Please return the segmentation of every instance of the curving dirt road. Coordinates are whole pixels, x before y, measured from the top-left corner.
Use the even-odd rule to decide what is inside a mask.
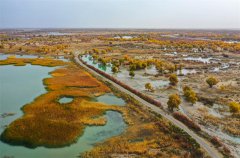
[[[80,61],[78,57],[80,53],[76,52],[75,51],[74,58],[75,62],[76,62],[81,66],[85,68],[91,73],[102,78],[103,80],[108,82],[121,91],[129,95],[140,102],[144,105],[148,107],[155,112],[161,115],[165,118],[171,122],[176,126],[182,129],[198,142],[203,149],[213,158],[221,158],[223,157],[214,146],[210,144],[210,142],[199,136],[182,123],[174,118],[170,115],[167,114],[162,110],[154,105],[147,102],[136,95],[129,91],[112,81],[99,74],[93,70],[88,67]]]

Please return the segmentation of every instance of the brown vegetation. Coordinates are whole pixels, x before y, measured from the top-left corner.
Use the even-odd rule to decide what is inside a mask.
[[[179,112],[174,112],[173,115],[173,117],[182,122],[187,126],[192,129],[196,131],[201,131],[201,130],[200,126],[195,123],[186,116],[182,114]]]
[[[12,56],[8,57],[8,58],[4,60],[0,60],[0,65],[9,65],[9,64],[17,66],[25,66],[27,64],[37,65],[53,67],[58,66],[62,66],[67,64],[68,63],[60,60],[56,60],[51,58],[35,58],[37,59],[33,58],[19,58],[11,57]]]

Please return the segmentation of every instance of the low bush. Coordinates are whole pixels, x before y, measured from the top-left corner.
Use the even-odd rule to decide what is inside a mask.
[[[222,146],[223,145],[221,141],[220,143],[220,140],[216,137],[212,137],[211,142],[213,144],[218,147]]]
[[[173,117],[185,124],[186,126],[194,130],[195,131],[201,131],[201,130],[200,126],[195,123],[186,116],[185,115],[180,113],[181,112],[174,112],[173,115]]]

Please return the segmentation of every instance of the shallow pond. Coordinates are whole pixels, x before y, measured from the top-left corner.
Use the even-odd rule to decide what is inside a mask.
[[[17,58],[43,58],[43,56],[33,55],[21,55],[17,54],[19,55],[13,54],[4,54],[0,53],[0,60],[4,60],[8,58],[9,56],[13,56]],[[68,59],[67,59],[63,56],[56,56],[55,59],[65,61],[66,62],[70,60]]]
[[[47,35],[52,36],[61,36],[68,35],[72,35],[72,33],[68,33],[56,32],[46,32]]]
[[[180,69],[182,70],[177,70],[176,74],[177,72],[177,75],[181,75],[194,74],[198,72],[194,69]]]
[[[178,70],[176,71],[177,75],[184,75],[197,73],[198,72],[194,69],[180,69],[182,70]],[[157,70],[156,66],[153,65],[148,67],[145,69],[146,74],[153,75],[157,75],[158,74],[158,70]]]
[[[171,52],[173,53],[166,53],[163,55],[171,56],[175,56],[179,53],[175,52]]]
[[[59,99],[58,102],[62,104],[64,104],[69,103],[73,101],[73,98],[71,97],[63,97]]]
[[[211,58],[194,57],[187,57],[183,59],[185,60],[194,61],[201,62],[207,64],[209,64],[213,58],[209,57]]]
[[[84,55],[81,59],[86,62],[87,62],[87,64],[94,66],[96,68],[100,69],[100,70],[105,72],[109,74],[112,74],[111,67],[112,67],[111,64],[104,65],[100,63],[99,63],[94,60],[93,59],[91,55]]]
[[[129,71],[125,68],[121,68],[119,73],[113,74],[111,71],[111,65],[107,66],[106,70],[99,66],[97,62],[95,63],[92,58],[91,55],[84,55],[81,59],[86,62],[87,62],[87,64],[91,65],[111,75],[119,80],[124,83],[126,83],[132,87],[139,90],[145,90],[145,85],[146,83],[150,83],[152,84],[154,88],[162,88],[170,84],[168,83],[170,82],[163,80],[155,80],[149,79],[152,77],[150,76],[143,75],[146,73],[152,75],[154,75],[158,73],[156,67],[154,66],[147,67],[145,70],[141,70],[135,71],[135,75],[132,79],[129,75]]]
[[[16,114],[12,116],[0,117],[0,133],[2,133],[5,126],[9,124],[13,121],[22,116],[22,111],[20,110],[22,106],[34,100],[38,96],[46,92],[45,88],[42,81],[45,78],[50,77],[48,73],[52,71],[56,68],[50,67],[46,67],[33,65],[19,66],[5,65],[7,66],[0,66],[0,115],[4,114],[4,116],[10,113]],[[84,134],[80,137],[76,143],[69,146],[64,147],[60,148],[52,148],[38,147],[34,149],[27,148],[22,146],[14,146],[1,142],[0,143],[0,157],[7,157],[28,158],[32,157],[37,158],[50,157],[55,158],[69,158],[78,156],[82,152],[89,150],[94,147],[94,144],[105,140],[108,138],[121,134],[125,129],[127,125],[125,123],[122,116],[119,112],[111,111],[107,111],[105,115],[107,121],[106,125],[102,126],[90,126],[85,128]],[[112,100],[111,100],[111,104],[118,105],[122,105],[121,101],[114,102],[116,100],[114,95]],[[111,95],[107,98],[111,99]]]
[[[1,54],[0,52],[0,60],[4,60],[8,58],[10,56],[15,56],[17,58],[38,58],[38,56],[34,55],[20,55],[6,54]]]
[[[118,36],[113,37],[116,39],[121,39],[119,38],[126,39],[132,39],[134,37],[132,36],[127,35],[123,36],[120,36],[122,37]]]
[[[211,67],[210,72],[217,72],[227,70],[230,66],[230,64],[226,63],[222,63],[221,66],[212,68]]]
[[[155,65],[152,65],[148,67],[145,69],[146,74],[155,75],[159,74],[158,73],[158,71]]]
[[[95,98],[97,99],[94,99],[98,102],[101,102],[109,105],[113,105],[124,106],[126,104],[124,100],[123,99],[116,96],[110,93],[109,94],[105,94],[101,96]]]

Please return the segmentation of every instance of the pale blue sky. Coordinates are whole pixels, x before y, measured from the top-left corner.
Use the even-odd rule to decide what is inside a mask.
[[[0,28],[79,28],[236,28],[240,29],[240,0],[0,0]]]

